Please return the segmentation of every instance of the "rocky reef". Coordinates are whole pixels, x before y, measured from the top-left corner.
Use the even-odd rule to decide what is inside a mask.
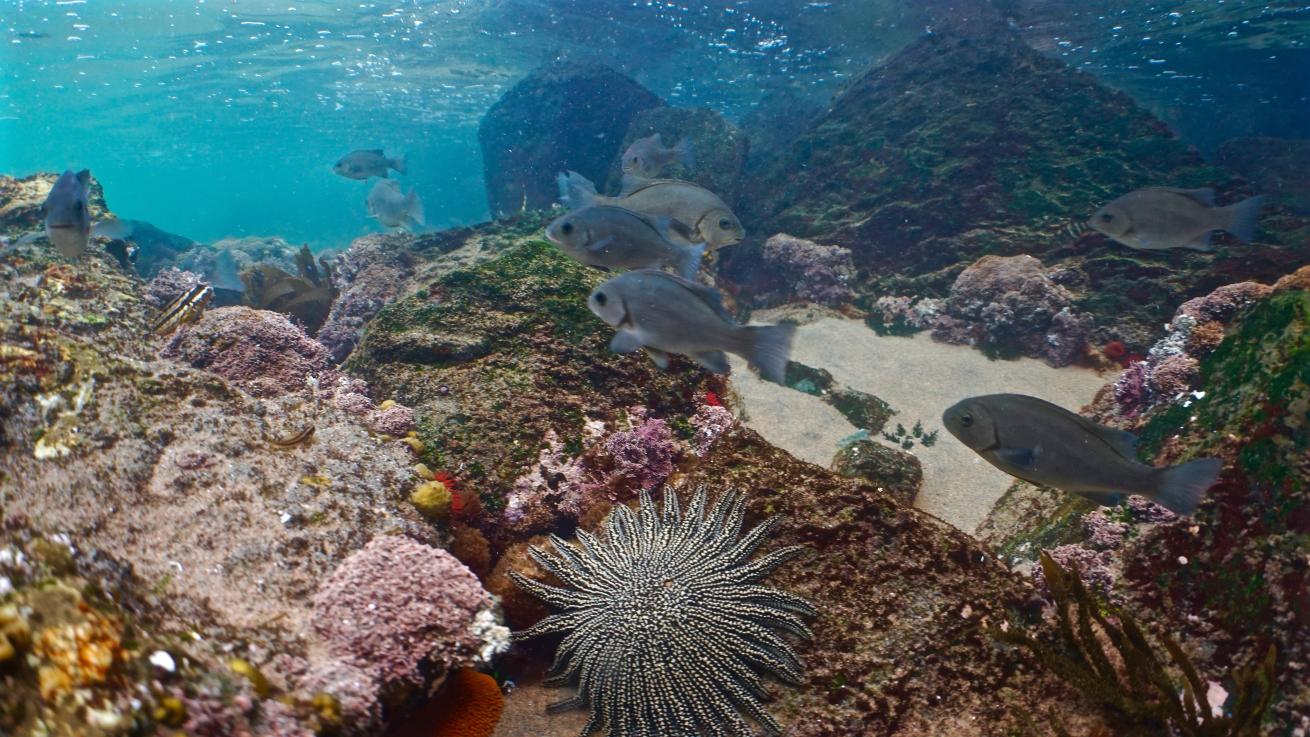
[[[658,97],[629,78],[603,65],[557,62],[535,70],[501,97],[483,117],[479,129],[490,212],[497,216],[551,207],[559,199],[554,175],[567,169],[578,171],[592,181],[603,182],[637,113],[663,105]]]
[[[1157,329],[1181,303],[1227,283],[1244,280],[1271,281],[1309,261],[1307,221],[1277,202],[1266,206],[1256,244],[1242,245],[1225,238],[1216,253],[1134,251],[1094,233],[1077,235],[1077,229],[1100,205],[1141,186],[1214,187],[1222,204],[1256,193],[1254,186],[1226,169],[1208,164],[1163,124],[1126,96],[1109,90],[1090,77],[1030,48],[1002,23],[980,21],[969,25],[944,23],[853,81],[792,144],[752,170],[742,203],[743,219],[768,233],[783,232],[850,249],[859,273],[858,285],[870,309],[880,297],[945,299],[962,271],[985,256],[1030,256],[1060,273],[1071,311],[1092,319],[1089,342],[1094,349],[1116,340],[1140,354],[1154,341]],[[774,284],[757,280],[766,269],[760,247],[747,243],[723,254],[723,273],[747,305],[771,294]],[[1034,353],[1023,343],[1044,340],[1045,325],[1000,341],[1001,353]]]
[[[1103,390],[1090,410],[1097,420],[1136,430],[1141,438],[1140,458],[1161,466],[1204,456],[1222,457],[1225,470],[1193,518],[1178,518],[1140,499],[1123,508],[1100,509],[1057,492],[1017,483],[980,529],[985,539],[1012,561],[1033,560],[1041,548],[1114,596],[1119,606],[1156,630],[1182,639],[1201,670],[1216,674],[1260,659],[1271,643],[1276,649],[1276,689],[1265,734],[1292,734],[1307,727],[1303,717],[1310,705],[1303,672],[1310,632],[1310,584],[1303,540],[1310,531],[1309,438],[1304,420],[1310,396],[1310,269],[1304,268],[1271,286],[1240,283],[1187,303],[1172,323],[1171,333],[1118,381]],[[1166,392],[1159,387],[1161,369],[1181,360],[1189,365]],[[1145,394],[1128,391],[1141,366],[1151,390]]]

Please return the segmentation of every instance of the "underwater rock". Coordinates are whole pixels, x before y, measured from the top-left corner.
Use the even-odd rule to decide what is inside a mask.
[[[834,457],[831,468],[838,474],[848,478],[861,479],[887,492],[903,506],[912,507],[919,491],[923,476],[921,465],[917,457],[910,453],[890,447],[869,439],[860,439],[841,448]]]
[[[1299,287],[1259,296],[1263,290],[1238,284],[1212,300],[1201,300],[1173,321],[1185,325],[1209,314],[1231,314],[1226,337],[1206,355],[1185,354],[1188,342],[1177,327],[1157,346],[1162,361],[1186,360],[1198,364],[1192,391],[1178,401],[1140,404],[1138,413],[1107,404],[1106,397],[1119,394],[1121,382],[1103,389],[1092,409],[1097,420],[1137,430],[1140,458],[1159,466],[1208,455],[1225,459],[1224,471],[1192,518],[1172,518],[1131,497],[1127,508],[1097,510],[1089,505],[1066,506],[1040,515],[1013,513],[1031,505],[1041,491],[1018,484],[979,529],[1002,554],[1033,558],[1039,547],[1075,546],[1094,551],[1095,564],[1112,572],[1126,612],[1189,641],[1201,671],[1219,672],[1262,655],[1270,642],[1277,647],[1276,696],[1264,723],[1266,734],[1292,734],[1310,705],[1298,666],[1310,657],[1310,570],[1305,561],[1304,535],[1310,533],[1310,429],[1305,422],[1305,408],[1310,406],[1310,344],[1310,292]],[[1130,525],[1120,544],[1109,543],[1088,520],[1100,514]],[[1229,313],[1235,294],[1254,298],[1250,305]],[[1129,368],[1153,367],[1154,357]],[[1089,555],[1065,548],[1066,557]],[[1207,313],[1206,303],[1223,309]]]
[[[434,667],[440,674],[489,659],[508,646],[508,630],[498,625],[492,600],[469,569],[445,551],[396,535],[381,535],[343,561],[314,596],[314,629],[329,653],[365,672],[384,702],[396,702],[431,680],[424,668]],[[352,733],[367,733],[369,724],[351,724]]]
[[[279,312],[295,319],[310,336],[314,336],[327,317],[331,306],[338,293],[334,283],[332,269],[323,257],[319,257],[317,264],[307,246],[303,246],[296,256],[297,272],[294,276],[270,264],[258,264],[240,272],[244,302],[257,309]]]
[[[1141,106],[1064,63],[1030,48],[1003,23],[943,24],[852,81],[803,135],[751,174],[740,214],[745,222],[850,249],[860,274],[857,292],[943,298],[960,269],[986,255],[1032,254],[1049,267],[1069,270],[1070,311],[1094,317],[1097,343],[1118,339],[1140,352],[1153,341],[1164,318],[1184,301],[1236,280],[1270,281],[1310,260],[1307,222],[1274,204],[1266,206],[1257,243],[1245,247],[1223,238],[1216,253],[1137,253],[1095,234],[1078,237],[1067,228],[1083,223],[1100,205],[1142,186],[1215,187],[1223,204],[1256,194],[1243,179],[1210,165]],[[741,247],[725,254],[722,273],[738,286],[747,305],[775,285],[757,275],[767,271],[758,254]],[[1055,350],[1057,363],[1070,352],[1062,346]],[[1077,332],[1078,325],[1063,325],[1060,330]]]
[[[186,365],[211,371],[235,383],[256,397],[270,397],[301,390],[309,378],[316,378],[330,370],[329,356],[326,348],[306,335],[303,330],[282,314],[245,307],[225,307],[207,311],[196,323],[181,328],[162,349],[161,356],[179,361]]]
[[[603,181],[637,113],[664,105],[658,97],[628,77],[606,66],[560,61],[538,68],[510,89],[485,113],[477,134],[481,145],[490,212],[495,218],[525,210],[548,209],[558,201],[557,172],[575,170],[594,182]]]
[[[831,307],[837,307],[850,301],[855,296],[851,286],[856,283],[856,273],[850,250],[837,246],[824,246],[809,240],[780,233],[769,238],[763,249],[764,263],[770,268],[780,271],[792,294],[799,299]]]
[[[659,134],[665,146],[673,146],[685,137],[690,141],[695,165],[689,170],[680,165],[673,165],[660,176],[692,181],[716,194],[730,206],[734,206],[743,184],[742,178],[749,152],[749,141],[745,135],[716,111],[704,108],[660,107],[640,111],[633,119],[616,153],[621,156],[636,139]],[[621,161],[616,157],[610,166],[606,191],[615,192],[620,190],[622,177]]]
[[[1310,139],[1242,138],[1226,141],[1220,146],[1214,157],[1215,162],[1232,170],[1251,180],[1260,191],[1271,193],[1292,210],[1302,215],[1310,215]]]
[[[384,304],[396,295],[400,287],[413,272],[414,258],[410,250],[415,239],[407,234],[372,234],[355,240],[345,252],[335,259],[334,280],[340,293],[316,338],[328,348],[334,361],[341,362],[354,348],[364,327]]]
[[[217,291],[216,302],[217,306],[227,306],[240,303],[244,288],[240,279],[240,273],[258,264],[269,264],[289,273],[297,273],[296,255],[300,250],[280,237],[245,237],[223,239],[207,245],[202,244],[181,254],[173,265],[177,268],[201,274]]]
[[[144,300],[156,309],[161,309],[178,297],[186,293],[203,282],[202,275],[192,272],[171,268],[160,270],[146,285],[144,292]]]
[[[1056,367],[1070,365],[1082,352],[1092,328],[1090,316],[1078,314],[1071,309],[1072,294],[1054,279],[1060,272],[1043,268],[1042,263],[1030,255],[1008,256],[985,256],[963,271],[956,280],[944,305],[944,313],[933,322],[933,337],[944,342],[977,345],[988,351],[1003,355],[1017,353],[1041,359]]]

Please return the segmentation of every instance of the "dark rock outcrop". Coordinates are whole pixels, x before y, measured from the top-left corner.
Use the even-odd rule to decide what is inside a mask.
[[[1310,139],[1245,138],[1230,140],[1221,145],[1215,156],[1216,163],[1229,168],[1252,181],[1261,192],[1281,201],[1299,214],[1310,215]]]
[[[496,217],[525,210],[550,208],[559,198],[554,175],[569,168],[596,182],[603,181],[636,114],[663,105],[661,99],[631,79],[603,65],[559,62],[537,69],[509,90],[484,116],[479,129],[490,212]]]

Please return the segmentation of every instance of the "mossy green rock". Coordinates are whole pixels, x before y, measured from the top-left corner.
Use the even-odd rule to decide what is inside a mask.
[[[846,445],[837,452],[832,462],[832,469],[841,476],[867,481],[889,493],[902,505],[912,506],[920,488],[923,478],[922,467],[917,457],[909,453],[883,445],[875,441],[865,439]]]

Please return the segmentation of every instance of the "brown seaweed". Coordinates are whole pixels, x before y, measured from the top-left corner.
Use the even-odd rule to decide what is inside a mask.
[[[307,246],[303,246],[296,258],[298,276],[293,276],[270,264],[258,264],[243,271],[240,276],[245,288],[245,299],[249,305],[256,308],[279,312],[295,318],[301,322],[309,335],[314,336],[326,319],[332,303],[339,292],[333,283],[331,267],[321,257],[316,264]]]
[[[1121,735],[1148,735],[1171,734],[1187,737],[1253,737],[1258,734],[1261,718],[1273,698],[1276,650],[1272,643],[1259,661],[1235,668],[1228,676],[1234,687],[1230,706],[1223,715],[1215,716],[1208,702],[1206,685],[1192,661],[1174,638],[1162,633],[1158,638],[1164,653],[1149,640],[1139,624],[1128,614],[1118,611],[1113,622],[1106,614],[1104,605],[1089,592],[1076,570],[1066,571],[1043,550],[1040,561],[1055,604],[1059,645],[1055,646],[1016,626],[994,633],[997,640],[1027,648],[1036,659],[1089,698],[1107,707],[1117,720]],[[1068,734],[1053,712],[1049,720],[1056,735]],[[1023,715],[1030,734],[1039,734],[1030,715]]]

